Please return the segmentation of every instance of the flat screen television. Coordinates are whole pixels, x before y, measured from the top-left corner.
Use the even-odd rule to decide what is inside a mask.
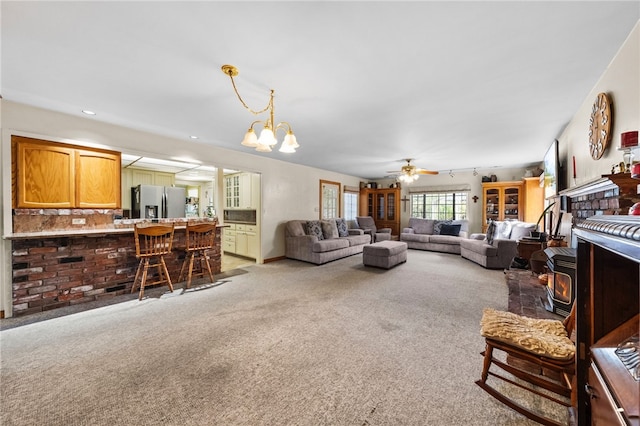
[[[562,172],[559,157],[558,141],[555,139],[544,155],[543,166],[544,186],[544,195],[545,199],[556,196],[561,189],[562,191]]]

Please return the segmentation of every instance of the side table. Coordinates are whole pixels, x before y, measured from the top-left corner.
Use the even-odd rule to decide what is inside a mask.
[[[539,241],[527,240],[522,239],[517,241],[517,252],[519,257],[530,261],[532,253],[536,251],[543,250],[546,248],[547,244],[543,241]]]

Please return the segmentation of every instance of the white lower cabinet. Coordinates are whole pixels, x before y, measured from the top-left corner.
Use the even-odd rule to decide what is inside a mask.
[[[236,253],[236,224],[228,224],[228,227],[223,229],[223,251],[225,252],[232,253]]]
[[[226,252],[257,259],[259,250],[259,233],[256,225],[236,224],[229,224],[229,228],[225,229],[224,233],[223,250]]]

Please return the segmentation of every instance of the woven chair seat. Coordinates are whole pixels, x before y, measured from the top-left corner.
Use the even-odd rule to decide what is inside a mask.
[[[521,316],[513,313],[487,308],[483,312],[483,316],[480,323],[482,336],[515,346],[530,353],[558,360],[569,360],[575,356],[575,346],[568,336],[564,325],[560,320],[542,319],[537,319]]]

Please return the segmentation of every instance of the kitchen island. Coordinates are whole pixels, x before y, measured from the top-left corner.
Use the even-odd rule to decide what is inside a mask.
[[[139,262],[135,257],[134,222],[151,222],[147,220],[114,220],[110,227],[87,229],[62,229],[33,232],[17,232],[4,236],[12,244],[12,261],[13,315],[16,316],[109,298],[130,292]],[[186,219],[162,219],[162,223],[175,223],[172,253],[164,259],[173,281],[177,280],[185,255]],[[221,232],[225,225],[218,225],[213,249],[209,253],[214,274],[221,273]],[[197,221],[211,221],[207,218]]]

